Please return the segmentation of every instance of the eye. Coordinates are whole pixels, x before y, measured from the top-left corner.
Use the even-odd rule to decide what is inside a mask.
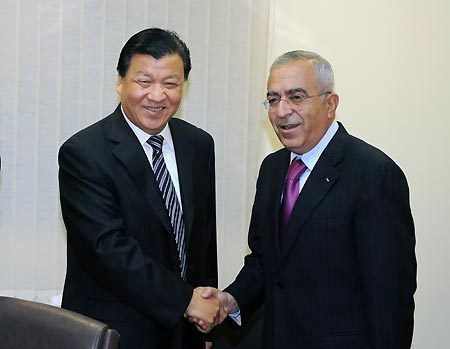
[[[306,96],[301,94],[293,94],[288,97],[291,102],[295,104],[300,104],[305,98],[306,100]]]
[[[175,88],[179,86],[179,84],[175,82],[165,82],[165,84],[164,84],[167,89],[171,89]]]
[[[280,101],[280,97],[274,96],[269,96],[271,97],[267,97],[267,102],[268,100],[269,105],[273,106],[278,105]]]
[[[136,81],[141,87],[145,88],[149,86],[150,85],[150,81],[148,80],[140,79]]]

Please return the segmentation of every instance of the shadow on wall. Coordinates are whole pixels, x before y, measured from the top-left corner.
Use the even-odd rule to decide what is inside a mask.
[[[214,330],[214,340],[213,349],[246,349],[250,348],[255,349],[262,348],[263,313],[263,305],[249,319],[249,321],[241,327],[233,324],[231,319],[227,319],[223,324]]]

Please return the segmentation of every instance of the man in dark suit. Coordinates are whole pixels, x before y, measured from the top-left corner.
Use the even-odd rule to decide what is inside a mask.
[[[67,230],[67,269],[62,306],[104,322],[121,332],[120,348],[205,348],[203,334],[185,319],[184,314],[200,318],[211,327],[217,321],[219,302],[214,299],[204,300],[194,288],[200,285],[217,286],[215,195],[215,161],[213,140],[209,134],[184,121],[172,118],[181,103],[183,87],[191,68],[189,49],[174,32],[151,28],[142,31],[131,37],[122,49],[117,68],[119,74],[117,90],[120,96],[120,104],[112,114],[72,136],[61,148],[59,154],[59,178],[62,213]]]
[[[413,331],[414,294],[416,287],[416,270],[414,226],[410,210],[408,185],[403,172],[388,156],[374,147],[348,134],[343,125],[335,121],[335,114],[339,99],[334,90],[334,77],[330,64],[317,54],[305,51],[291,51],[277,58],[271,67],[265,104],[274,130],[285,148],[267,156],[260,169],[249,231],[249,246],[252,252],[245,259],[245,264],[234,282],[223,292],[209,288],[204,291],[203,297],[217,296],[235,318],[240,313],[243,322],[252,311],[265,301],[263,348],[340,349],[399,349],[410,348]],[[201,328],[202,322],[197,320],[197,326]]]

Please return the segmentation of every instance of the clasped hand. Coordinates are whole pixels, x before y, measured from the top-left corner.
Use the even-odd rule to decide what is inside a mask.
[[[233,297],[229,294],[212,287],[199,287],[194,290],[191,301],[184,315],[184,316],[188,318],[189,322],[193,323],[199,331],[206,333],[210,332],[213,328],[215,326],[222,323],[229,313],[237,309],[237,304]]]

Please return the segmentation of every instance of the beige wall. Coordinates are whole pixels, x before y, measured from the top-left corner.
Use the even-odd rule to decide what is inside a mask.
[[[441,0],[386,0],[368,1],[354,0],[326,1],[272,0],[269,51],[269,61],[285,51],[298,48],[316,51],[329,60],[335,70],[336,88],[341,100],[338,110],[338,119],[344,123],[348,131],[373,144],[389,154],[405,171],[410,185],[412,209],[416,226],[418,270],[418,289],[416,295],[416,319],[413,348],[430,349],[447,347],[450,342],[449,322],[450,318],[450,277],[449,266],[450,230],[448,220],[450,213],[450,157],[448,153],[450,146],[450,114],[448,106],[450,90],[450,23],[447,18],[450,11],[450,2]],[[273,146],[267,142],[267,151]]]

